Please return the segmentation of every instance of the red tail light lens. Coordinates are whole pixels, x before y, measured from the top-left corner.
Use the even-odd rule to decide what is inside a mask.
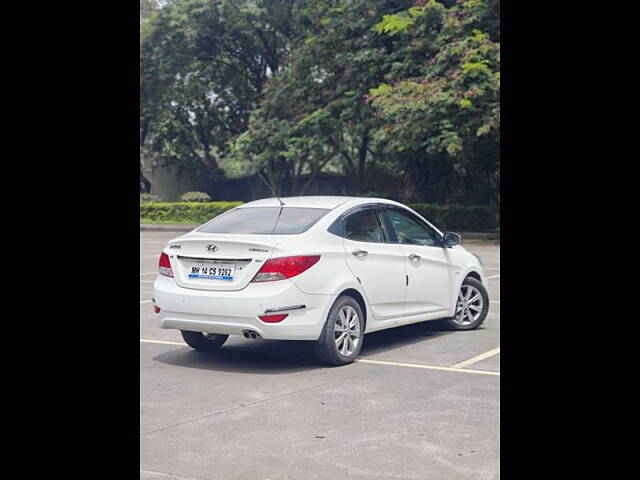
[[[277,258],[268,260],[261,268],[251,282],[261,282],[281,280],[287,278],[291,278],[305,271],[319,261],[320,255],[312,256],[297,256]]]
[[[259,316],[260,320],[261,320],[266,323],[277,323],[285,319],[288,315],[289,314],[275,314],[271,315],[265,315]]]
[[[170,262],[170,260],[167,254],[163,252],[160,257],[159,262],[159,273],[162,275],[170,277],[174,277]]]

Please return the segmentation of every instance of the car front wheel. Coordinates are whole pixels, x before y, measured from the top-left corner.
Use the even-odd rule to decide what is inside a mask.
[[[454,317],[445,320],[447,326],[454,330],[471,330],[476,328],[482,324],[488,314],[489,306],[489,299],[487,291],[484,285],[478,280],[471,277],[467,277],[462,284],[457,297],[455,313]]]
[[[184,340],[190,347],[198,351],[207,352],[211,352],[219,350],[222,345],[224,344],[228,337],[228,335],[214,334],[205,333],[181,330],[181,333]]]

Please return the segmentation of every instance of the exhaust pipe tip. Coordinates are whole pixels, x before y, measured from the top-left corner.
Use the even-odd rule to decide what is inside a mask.
[[[257,332],[250,330],[243,330],[241,334],[245,337],[243,338],[255,340],[261,338],[259,334]]]
[[[252,330],[243,330],[242,332],[242,336],[247,339],[250,340],[256,340],[259,338],[261,338],[259,333]]]

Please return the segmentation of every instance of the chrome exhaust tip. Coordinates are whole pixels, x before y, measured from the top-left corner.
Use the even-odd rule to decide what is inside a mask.
[[[257,332],[249,330],[243,330],[242,333],[244,337],[244,338],[254,340],[261,338],[259,334]]]

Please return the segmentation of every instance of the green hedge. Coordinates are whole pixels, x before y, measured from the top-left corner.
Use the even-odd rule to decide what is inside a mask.
[[[499,230],[500,226],[499,207],[491,206],[471,206],[447,204],[408,204],[408,206],[416,211],[440,229],[446,229],[452,231],[482,231]]]
[[[204,203],[211,202],[211,198],[208,194],[204,192],[195,191],[191,191],[185,193],[180,196],[180,202],[187,202],[185,203],[194,202],[200,202]]]
[[[224,212],[243,203],[241,202],[160,202],[156,203],[148,203],[140,204],[140,223],[172,223],[195,224],[201,224]]]
[[[499,229],[499,207],[483,206],[445,205],[437,204],[407,204],[437,226],[442,229],[446,226],[448,230],[471,231],[486,231]],[[172,202],[140,203],[140,223],[168,223],[201,224],[222,213],[243,203],[241,202],[208,202],[204,203]]]

